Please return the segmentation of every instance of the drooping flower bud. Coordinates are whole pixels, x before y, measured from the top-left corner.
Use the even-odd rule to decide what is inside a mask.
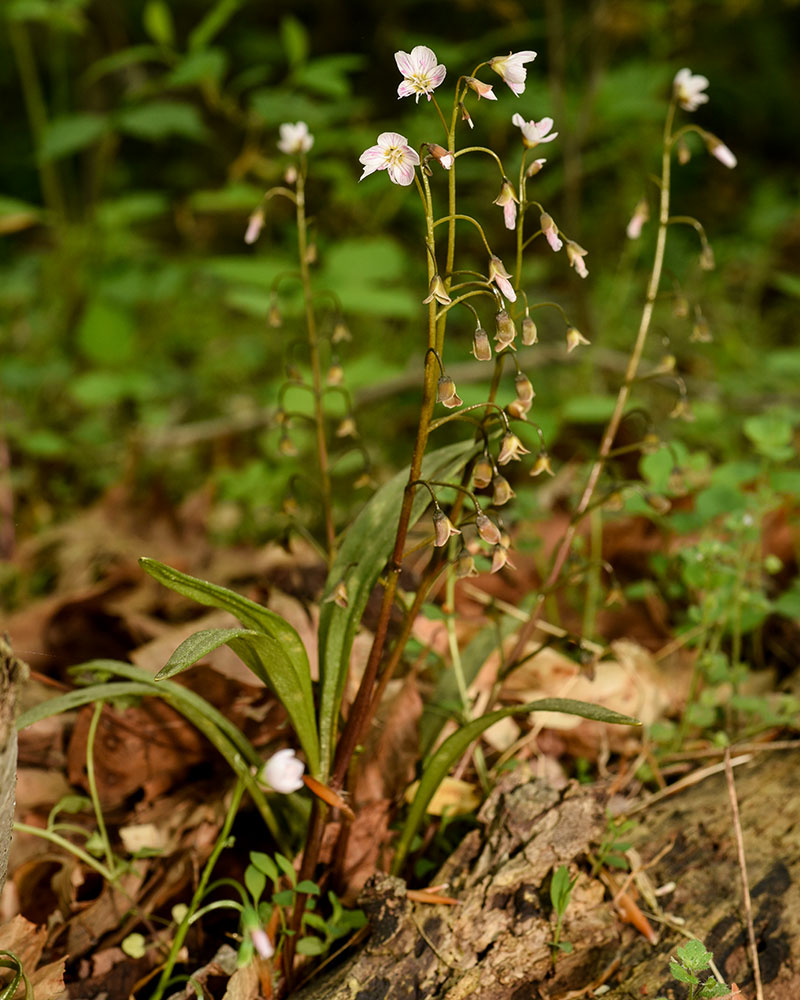
[[[689,338],[691,342],[706,343],[712,342],[713,338],[709,324],[705,316],[697,310],[692,331]]]
[[[344,374],[342,366],[337,362],[333,362],[327,371],[326,378],[327,385],[332,386],[342,385]]]
[[[457,559],[454,567],[456,578],[460,579],[472,577],[479,575],[474,558],[466,549],[462,549]]]
[[[466,122],[470,128],[470,129],[474,129],[474,124],[468,110],[462,102],[459,106],[462,120]]]
[[[507,503],[515,494],[509,483],[505,477],[498,473],[492,480],[493,493],[492,498],[492,502],[494,506],[501,506]]]
[[[531,453],[523,444],[519,437],[511,432],[507,432],[504,436],[502,440],[500,453],[497,460],[499,465],[504,465],[513,460],[520,460],[522,455]]]
[[[336,438],[358,437],[358,434],[355,420],[350,414],[341,420],[335,432]]]
[[[486,488],[491,482],[493,477],[494,471],[492,464],[487,455],[483,454],[475,463],[472,473],[472,480],[473,486],[477,489]]]
[[[486,514],[479,510],[477,514],[475,523],[478,533],[483,540],[489,544],[495,545],[500,541],[501,535],[499,528]]]
[[[434,538],[434,546],[439,547],[445,546],[451,536],[462,533],[452,523],[445,513],[437,506],[433,514]]]
[[[569,263],[581,278],[586,278],[589,273],[583,258],[589,253],[573,240],[566,240],[566,251]]]
[[[344,342],[348,342],[352,340],[352,335],[347,325],[344,320],[340,318],[336,321],[331,338],[331,344],[338,344]]]
[[[589,345],[590,341],[575,327],[570,325],[567,329],[566,336],[567,352],[570,353],[577,347],[581,345]]]
[[[489,100],[497,100],[496,96],[493,92],[493,87],[473,77],[466,77],[465,81],[472,90],[478,94],[479,98],[485,98]]]
[[[423,300],[423,304],[428,304],[435,299],[440,304],[445,305],[449,304],[453,301],[448,294],[441,276],[437,272],[431,280],[429,291],[429,295]]]
[[[563,243],[558,234],[558,229],[553,219],[547,212],[541,214],[540,219],[540,227],[542,232],[545,236],[552,250],[556,252],[562,248]]]
[[[244,240],[245,244],[253,244],[257,239],[264,225],[264,213],[262,208],[259,208],[253,212],[249,218]]]
[[[738,162],[734,153],[716,136],[711,133],[704,132],[703,137],[708,151],[724,165],[730,169],[736,168]]]
[[[444,169],[449,171],[453,165],[454,159],[453,154],[440,145],[433,143],[425,143],[430,153],[439,163]]]
[[[532,400],[523,400],[516,398],[508,403],[505,409],[508,415],[513,419],[526,421],[528,413],[532,406]]]
[[[678,141],[676,148],[678,161],[680,165],[685,165],[691,160],[691,151],[683,136]]]
[[[497,346],[497,350],[501,350],[507,347],[513,347],[513,343],[516,337],[516,329],[513,321],[506,310],[502,310],[496,314],[496,330],[495,339]]]
[[[530,379],[522,372],[520,371],[515,374],[515,391],[518,399],[526,401],[531,401],[535,395]]]
[[[627,225],[626,232],[628,239],[635,240],[640,238],[644,223],[648,220],[650,215],[649,204],[646,199],[640,199],[635,208],[634,213]]]
[[[551,465],[549,454],[543,449],[538,455],[530,472],[530,476],[538,476],[544,472],[551,476],[554,475]]]
[[[494,204],[503,208],[504,212],[504,220],[506,228],[510,230],[514,230],[516,221],[518,198],[512,184],[508,179],[504,177],[499,196],[494,200]]]
[[[492,353],[488,335],[486,331],[479,325],[474,332],[472,353],[477,360],[482,361],[487,361],[491,359]]]
[[[699,258],[699,263],[702,270],[709,271],[714,270],[715,266],[715,258],[713,250],[710,244],[706,243],[702,246]]]
[[[281,454],[286,457],[296,457],[299,453],[297,448],[293,441],[287,434],[283,434],[279,440],[278,449]]]
[[[534,321],[530,316],[526,314],[522,321],[522,344],[525,346],[530,346],[538,343],[538,332],[537,327]]]
[[[492,574],[496,573],[504,567],[508,566],[513,569],[515,568],[509,557],[509,548],[505,545],[499,544],[494,547],[491,571]]]
[[[346,585],[344,580],[340,580],[329,594],[323,599],[322,603],[334,603],[343,609],[347,609],[349,605],[349,600]]]
[[[282,316],[279,308],[276,302],[272,301],[270,305],[268,313],[268,325],[272,328],[280,328],[282,325]]]
[[[511,275],[507,272],[501,259],[494,254],[489,260],[488,271],[488,279],[490,283],[494,282],[503,295],[508,301],[512,302],[516,301],[517,296],[510,281]]]
[[[444,374],[439,377],[437,388],[437,402],[441,403],[448,408],[454,408],[461,405],[463,401],[457,394],[455,383],[451,377]]]
[[[530,178],[536,175],[540,172],[547,161],[546,158],[540,158],[533,161],[528,167],[526,171],[526,176]]]

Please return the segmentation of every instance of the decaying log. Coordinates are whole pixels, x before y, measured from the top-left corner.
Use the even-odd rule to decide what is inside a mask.
[[[412,904],[401,880],[377,875],[366,885],[361,902],[369,917],[372,934],[359,952],[336,969],[315,979],[297,995],[301,1000],[531,1000],[575,1000],[605,983],[607,1000],[686,995],[669,976],[669,958],[686,938],[665,924],[656,947],[619,919],[602,883],[590,878],[582,857],[588,846],[598,842],[606,824],[604,796],[597,790],[575,785],[559,792],[532,778],[525,766],[504,777],[480,811],[483,828],[469,833],[435,880],[448,882],[447,893],[460,901],[458,906]],[[724,775],[717,775],[643,812],[632,836],[645,863],[662,855],[647,873],[656,886],[674,880],[676,888],[663,905],[670,915],[685,920],[684,930],[706,941],[727,981],[737,982],[748,1000],[753,997],[742,913],[739,870]],[[766,1000],[796,1000],[800,995],[800,786],[797,754],[765,753],[759,760],[735,770]],[[561,935],[575,950],[553,964],[551,946],[554,924],[548,889],[553,870],[563,864],[578,876]]]

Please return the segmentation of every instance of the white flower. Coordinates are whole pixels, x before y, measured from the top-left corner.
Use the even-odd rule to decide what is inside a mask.
[[[528,50],[510,54],[504,57],[495,57],[491,59],[489,65],[507,84],[517,97],[524,92],[527,73],[524,64],[533,61],[538,53]]]
[[[304,764],[297,758],[294,749],[286,748],[275,753],[260,771],[260,780],[269,786],[275,791],[284,794],[289,794],[298,790],[303,787],[303,775],[305,768]]]
[[[493,203],[503,208],[505,225],[507,229],[511,230],[515,229],[516,221],[518,199],[513,187],[506,177],[504,178],[500,193]]]
[[[497,100],[496,96],[493,92],[493,87],[473,77],[465,78],[466,82],[471,89],[478,94],[479,99],[482,97],[491,100]]]
[[[724,165],[730,169],[736,168],[738,162],[735,155],[724,143],[711,133],[705,133],[704,137],[708,151]]]
[[[432,96],[431,92],[443,82],[446,74],[445,66],[437,63],[437,59],[433,51],[427,46],[422,45],[414,47],[410,53],[400,50],[395,53],[395,61],[404,78],[403,82],[398,86],[398,97],[401,98],[415,94],[417,103],[421,94],[425,94],[430,102]]]
[[[701,75],[695,75],[687,68],[682,68],[676,75],[674,79],[674,91],[677,101],[684,110],[691,112],[695,111],[700,105],[708,102],[708,95],[701,92],[709,86],[709,80]]]
[[[522,132],[524,145],[528,148],[532,148],[541,143],[550,142],[558,136],[557,132],[550,132],[554,123],[552,118],[543,118],[538,124],[535,120],[525,121],[521,114],[516,113],[512,117],[512,123],[520,128]]]
[[[244,240],[246,244],[253,244],[257,239],[264,225],[264,211],[260,208],[252,213],[248,221],[247,229],[245,235]]]
[[[554,252],[558,252],[562,248],[563,243],[558,234],[558,228],[551,216],[547,213],[542,213],[540,217],[540,224],[542,233],[544,234],[551,248]]]
[[[274,954],[274,947],[266,931],[261,927],[254,927],[250,929],[250,936],[256,951],[261,958],[265,960],[271,958]]]
[[[646,199],[641,199],[637,204],[633,215],[629,221],[626,228],[626,234],[629,239],[636,240],[640,238],[644,223],[649,219],[649,206]]]
[[[279,128],[280,136],[278,147],[281,152],[288,154],[306,153],[311,149],[314,143],[314,137],[310,133],[305,122],[300,121],[294,124],[288,123],[281,124]]]
[[[359,180],[378,170],[387,170],[391,181],[397,185],[408,186],[414,182],[414,169],[420,162],[417,152],[408,145],[406,137],[394,132],[383,132],[378,136],[377,143],[360,155],[359,161],[365,168]]]
[[[587,251],[574,241],[567,240],[566,245],[566,251],[569,263],[581,278],[586,278],[588,275],[588,269],[583,258],[587,255]]]

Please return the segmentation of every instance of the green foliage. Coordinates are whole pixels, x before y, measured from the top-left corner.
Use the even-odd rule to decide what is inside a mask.
[[[568,867],[562,864],[552,873],[550,888],[550,898],[556,918],[556,924],[553,941],[551,943],[553,961],[555,962],[559,953],[568,954],[573,950],[573,945],[569,942],[562,942],[561,936],[563,921],[570,902],[573,888],[578,878],[578,874],[571,878]]]
[[[670,958],[670,972],[677,981],[689,987],[688,1000],[728,996],[732,990],[712,976],[708,977],[703,981],[699,974],[709,968],[714,956],[698,939],[691,939],[684,945],[677,948],[677,957]],[[655,1000],[666,1000],[661,997]]]

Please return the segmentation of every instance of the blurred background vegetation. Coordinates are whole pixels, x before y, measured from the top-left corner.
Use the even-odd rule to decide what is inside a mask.
[[[121,480],[133,494],[156,491],[174,502],[203,487],[215,498],[210,527],[221,537],[260,541],[285,525],[280,511],[296,467],[278,456],[278,430],[270,425],[286,363],[302,366],[300,306],[292,284],[280,287],[281,329],[267,325],[272,280],[294,263],[294,219],[289,202],[271,201],[262,238],[251,248],[242,242],[248,216],[287,167],[275,144],[280,122],[305,120],[317,139],[310,155],[309,205],[318,255],[316,288],[335,290],[354,337],[329,358],[342,362],[376,480],[409,458],[403,431],[415,421],[426,277],[417,197],[376,175],[359,186],[359,155],[384,128],[403,132],[413,144],[441,140],[431,105],[398,100],[394,51],[427,43],[449,69],[442,95],[457,77],[493,55],[530,48],[538,52],[519,100],[487,68],[480,76],[496,86],[499,101],[474,104],[475,140],[495,148],[516,175],[520,138],[510,116],[554,117],[560,137],[547,148],[548,167],[535,180],[536,195],[571,237],[588,249],[590,277],[581,283],[562,258],[535,247],[523,277],[532,300],[556,299],[593,344],[566,359],[562,324],[555,313],[541,312],[540,344],[519,354],[538,391],[534,411],[559,464],[592,454],[637,327],[656,230],[651,224],[635,243],[624,232],[639,198],[654,200],[662,124],[672,78],[683,65],[710,78],[710,101],[692,117],[734,149],[740,165],[730,172],[691,141],[692,160],[675,172],[673,211],[700,217],[715,251],[716,271],[701,271],[693,230],[674,227],[668,253],[668,283],[690,301],[689,317],[676,316],[669,300],[658,311],[648,359],[672,353],[688,388],[694,421],[671,421],[675,384],[654,382],[636,398],[650,431],[721,461],[748,458],[755,440],[745,421],[768,412],[782,428],[800,423],[800,347],[796,338],[800,248],[798,196],[800,4],[791,0],[418,0],[282,3],[242,0],[5,0],[0,8],[0,78],[4,108],[0,160],[0,369],[2,441],[18,539],[89,503]],[[500,178],[483,157],[462,160],[463,210],[479,216],[497,253],[511,261],[514,243],[494,205]],[[452,323],[447,361],[466,400],[483,398],[486,373],[469,355],[472,331],[465,314]],[[369,494],[352,490],[363,460],[356,452],[340,466],[342,512]],[[712,341],[690,339],[699,315],[706,319]],[[339,318],[320,298],[323,331]]]

